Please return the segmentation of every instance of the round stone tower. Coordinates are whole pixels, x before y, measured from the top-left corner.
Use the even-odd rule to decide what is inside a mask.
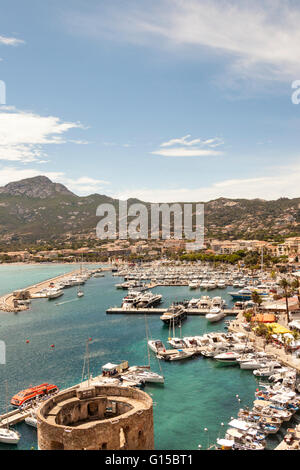
[[[37,415],[38,441],[39,449],[44,450],[152,450],[154,446],[153,413],[153,406],[152,399],[144,392],[134,388],[98,385],[87,388],[78,388],[62,392],[46,401],[39,409]]]

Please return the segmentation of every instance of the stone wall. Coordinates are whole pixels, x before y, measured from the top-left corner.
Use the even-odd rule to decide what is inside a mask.
[[[132,388],[104,386],[96,386],[89,389],[85,395],[75,390],[60,393],[43,404],[38,413],[38,440],[39,448],[43,450],[148,450],[154,449],[153,410],[152,400],[146,393]]]

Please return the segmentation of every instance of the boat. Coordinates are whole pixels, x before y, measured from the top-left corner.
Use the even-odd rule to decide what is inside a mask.
[[[191,357],[195,354],[194,353],[193,351],[181,350],[179,349],[174,353],[166,355],[160,356],[162,355],[158,355],[159,360],[160,359],[163,359],[167,361],[174,361],[183,360]]]
[[[185,342],[182,338],[169,338],[168,343],[175,349],[183,349],[187,347],[186,343]]]
[[[210,310],[210,311],[205,317],[210,323],[217,322],[224,318],[225,316],[224,312],[219,308],[217,307],[215,307]]]
[[[23,390],[14,395],[11,400],[11,406],[18,407],[35,399],[40,397],[54,394],[58,392],[59,388],[55,385],[47,383],[43,383],[43,384]]]
[[[128,377],[132,374],[133,377],[142,379],[144,382],[164,384],[164,376],[150,370],[150,367],[146,366],[131,366],[133,367],[129,367],[128,374],[125,375]],[[124,377],[123,374],[122,377]]]
[[[37,428],[37,419],[35,415],[34,417],[33,413],[31,416],[25,418],[25,423],[30,426],[36,428]]]
[[[230,351],[219,354],[213,357],[220,363],[221,363],[225,365],[234,365],[238,364],[237,361],[238,356],[239,358],[239,354],[231,351]]]
[[[196,289],[200,287],[199,281],[197,280],[192,280],[189,284],[189,288],[192,289]]]
[[[21,436],[20,435],[17,431],[11,430],[9,427],[8,420],[7,418],[7,423],[5,427],[1,427],[0,430],[0,442],[4,444],[9,444],[14,445],[18,444],[19,441]],[[5,381],[6,389],[6,413],[8,416],[8,386],[7,381]]]
[[[158,340],[149,340],[148,342],[149,348],[156,354],[160,354],[158,353],[162,351],[165,352],[166,350],[165,346],[162,341]]]
[[[162,299],[162,295],[160,294],[154,294],[150,292],[146,292],[146,293],[141,294],[136,304],[136,308],[148,308],[152,306],[154,306],[160,303]]]
[[[12,430],[8,428],[0,428],[0,442],[6,444],[14,445],[18,444],[19,441],[21,436],[20,435],[17,431]]]
[[[64,294],[62,290],[60,289],[53,288],[48,290],[48,300],[56,299],[57,298],[63,295]]]
[[[186,316],[185,308],[181,305],[177,305],[173,304],[160,318],[164,323],[168,325],[173,324],[171,325],[177,324],[183,320]]]
[[[77,297],[81,298],[82,297],[84,296],[84,292],[79,288],[78,287],[77,293]]]
[[[251,300],[252,295],[252,291],[248,288],[244,288],[236,292],[229,292],[229,294],[232,298],[234,300]]]

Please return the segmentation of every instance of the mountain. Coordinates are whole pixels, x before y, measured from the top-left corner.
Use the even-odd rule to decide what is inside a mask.
[[[96,215],[96,210],[99,205],[105,203],[110,203],[114,205],[118,214],[118,200],[99,194],[95,194],[84,197],[77,196],[61,184],[55,183],[45,176],[37,176],[8,184],[0,189],[0,248],[5,249],[9,246],[18,246],[36,243],[50,242],[54,244],[68,240],[96,239],[95,229],[99,219]],[[219,198],[205,203],[205,236],[222,239],[236,239],[240,238],[253,239],[277,239],[294,234],[300,234],[300,198],[292,199],[284,198],[274,201]],[[134,199],[129,199],[128,206],[141,201]],[[149,208],[149,203],[144,204]]]
[[[27,196],[27,197],[44,199],[46,198],[55,197],[59,195],[75,195],[70,191],[62,184],[54,183],[48,178],[44,176],[39,176],[31,178],[24,179],[20,181],[10,183],[0,189],[0,194],[3,194],[11,196]]]

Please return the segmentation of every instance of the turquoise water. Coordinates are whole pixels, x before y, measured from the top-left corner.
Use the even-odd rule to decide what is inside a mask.
[[[85,296],[79,300],[76,295],[76,288],[65,289],[64,297],[51,301],[43,299],[33,301],[30,310],[17,314],[0,313],[0,340],[5,340],[7,347],[7,364],[0,367],[0,411],[5,412],[5,380],[8,380],[8,398],[21,389],[44,382],[56,383],[61,389],[80,382],[86,341],[91,336],[90,351],[90,369],[94,376],[101,373],[101,366],[107,362],[129,361],[130,365],[147,363],[147,354],[144,315],[106,315],[106,309],[120,304],[125,292],[114,287],[118,280],[107,273],[104,278],[91,278],[84,286]],[[199,444],[205,448],[225,432],[220,423],[227,424],[231,417],[236,415],[241,405],[251,405],[257,385],[251,371],[243,371],[236,367],[219,367],[214,360],[199,357],[192,360],[161,364],[165,378],[165,386],[147,385],[145,389],[152,397],[154,402],[155,449],[197,449]],[[1,288],[6,292],[61,273],[72,266],[16,266],[0,267]],[[202,334],[208,331],[225,329],[223,322],[209,326],[203,317],[189,317],[182,325],[182,336]],[[204,291],[191,291],[186,287],[163,287],[154,289],[163,295],[164,305],[168,306],[173,301],[202,296]],[[23,423],[16,426],[22,437],[16,449],[28,449],[37,446],[35,430]],[[147,318],[151,336],[155,339],[161,339],[167,344],[168,328],[162,324],[158,316],[154,315]],[[226,291],[216,290],[209,295],[222,295],[230,305],[230,297]],[[152,354],[152,367],[158,371],[156,359]],[[275,436],[271,442],[271,447],[281,439]],[[10,446],[0,445],[0,449],[8,449]],[[236,397],[236,393],[241,397],[241,404]]]

